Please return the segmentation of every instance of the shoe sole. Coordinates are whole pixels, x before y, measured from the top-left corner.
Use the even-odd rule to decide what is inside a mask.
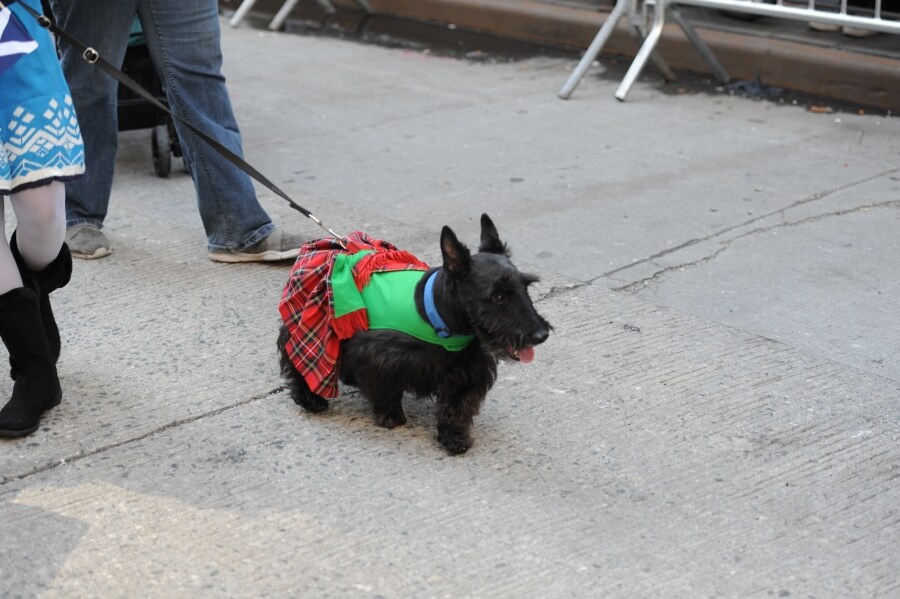
[[[237,252],[233,253],[229,252],[209,252],[209,258],[214,261],[224,263],[272,262],[277,261],[294,260],[299,254],[299,248],[280,252],[276,251],[268,251],[261,253],[250,254]]]
[[[40,422],[33,427],[28,429],[18,430],[0,430],[0,438],[16,438],[25,437],[31,434],[36,431],[40,427]]]
[[[40,425],[40,418],[39,422],[33,427],[26,429],[13,430],[7,429],[0,429],[0,438],[19,438],[28,436],[37,430]],[[51,404],[44,408],[45,412],[57,406],[61,402],[62,396],[62,392],[59,393]]]
[[[854,38],[859,39],[867,38],[876,36],[879,32],[869,30],[850,28],[845,27],[842,31],[844,35],[850,37]]]
[[[841,31],[841,26],[837,25],[823,23],[809,22],[809,28],[816,31],[823,32],[827,32],[832,33]]]
[[[110,248],[99,248],[90,254],[75,250],[72,250],[70,246],[70,251],[73,258],[76,258],[86,260],[98,259],[107,256],[113,252]]]

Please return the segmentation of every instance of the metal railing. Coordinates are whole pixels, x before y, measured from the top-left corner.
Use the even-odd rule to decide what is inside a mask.
[[[580,61],[558,94],[560,98],[567,100],[591,65],[623,16],[629,16],[629,24],[647,21],[646,15],[652,10],[652,24],[648,30],[637,54],[615,93],[617,99],[624,101],[631,87],[649,60],[661,61],[656,50],[667,16],[678,24],[719,81],[726,84],[729,80],[728,74],[718,62],[710,49],[677,10],[677,6],[686,5],[733,12],[827,24],[885,33],[900,34],[900,21],[882,18],[882,0],[875,0],[874,10],[854,9],[868,14],[849,14],[847,0],[840,0],[839,5],[813,1],[803,2],[776,0],[772,3],[765,3],[760,0],[647,0],[639,7],[640,0],[617,0],[614,8]],[[670,80],[669,73],[663,72],[664,77]]]
[[[268,26],[270,30],[276,31],[280,30],[285,21],[299,0],[286,0],[270,22]],[[229,22],[230,27],[238,26],[255,4],[257,0],[243,0]],[[332,16],[336,14],[337,10],[330,0],[315,0],[327,15]],[[373,14],[374,12],[367,0],[354,0],[358,7],[366,14]]]

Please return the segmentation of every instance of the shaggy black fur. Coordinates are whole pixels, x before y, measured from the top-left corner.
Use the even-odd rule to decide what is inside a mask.
[[[510,262],[508,248],[500,239],[492,220],[485,213],[481,218],[481,241],[478,253],[472,255],[448,226],[441,233],[442,268],[426,272],[415,291],[416,306],[425,319],[423,294],[426,279],[435,270],[440,270],[435,283],[435,303],[440,315],[454,334],[476,335],[476,340],[462,351],[452,352],[399,332],[379,330],[361,332],[343,342],[341,348],[340,379],[343,383],[356,386],[371,403],[377,425],[390,428],[407,423],[401,400],[404,392],[436,397],[438,441],[452,454],[464,454],[472,445],[471,429],[474,418],[496,378],[498,355],[518,361],[520,352],[546,341],[551,327],[536,311],[526,289],[537,277],[519,272]],[[278,340],[281,370],[294,401],[311,412],[321,412],[328,408],[327,400],[311,392],[304,379],[294,368],[284,348],[288,338],[287,328],[282,327]]]

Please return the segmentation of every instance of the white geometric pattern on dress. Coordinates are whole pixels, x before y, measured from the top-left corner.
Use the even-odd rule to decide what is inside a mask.
[[[0,148],[0,175],[4,174],[8,172],[9,168],[8,160],[6,155],[6,151]]]
[[[5,126],[10,134],[5,138],[4,148],[13,166],[13,178],[23,175],[22,168],[26,172],[42,166],[56,167],[69,165],[81,161],[81,152],[71,155],[73,149],[82,145],[81,134],[70,96],[66,96],[63,104],[53,98],[49,99],[46,110],[39,117],[21,106],[13,111],[13,119]]]
[[[70,96],[66,95],[64,99],[48,98],[44,109],[40,110],[32,103],[28,107],[20,106],[13,111],[11,120],[7,123],[0,124],[5,130],[5,135],[1,135],[0,164],[0,189],[10,190],[20,185],[60,177],[74,176],[83,172],[84,155],[81,134]]]

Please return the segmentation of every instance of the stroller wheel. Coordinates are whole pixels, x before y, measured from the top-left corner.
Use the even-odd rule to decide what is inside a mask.
[[[170,140],[171,151],[174,157],[180,158],[183,157],[183,152],[176,128],[175,127],[174,120],[170,117],[167,123],[167,129]]]
[[[151,139],[154,170],[158,177],[165,178],[170,174],[172,158],[170,136],[166,125],[153,126]]]

